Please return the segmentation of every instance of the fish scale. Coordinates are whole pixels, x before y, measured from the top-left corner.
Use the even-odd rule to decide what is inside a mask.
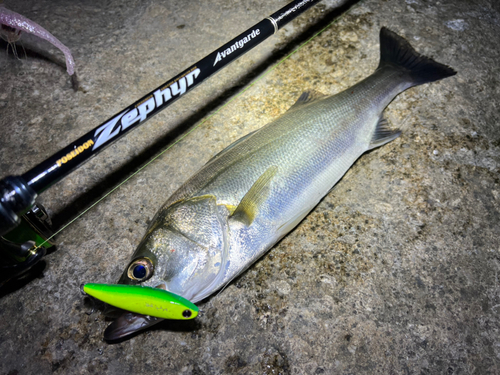
[[[119,282],[126,284],[139,284],[166,289],[196,303],[204,299],[228,283],[252,264],[301,221],[342,177],[352,165],[364,152],[389,142],[399,136],[400,130],[390,130],[382,116],[383,110],[399,93],[413,86],[438,80],[455,74],[454,70],[417,53],[404,39],[383,27],[380,34],[381,46],[381,58],[379,66],[373,74],[341,93],[327,97],[312,91],[304,93],[285,114],[258,130],[240,139],[218,154],[173,194],[157,214]],[[159,320],[136,314],[132,320],[129,313],[126,318],[118,319],[106,329],[105,338],[114,340],[154,324]],[[132,271],[136,263],[152,264],[146,277],[135,277]]]

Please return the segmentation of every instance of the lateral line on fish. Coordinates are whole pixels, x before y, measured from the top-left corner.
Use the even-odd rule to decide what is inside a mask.
[[[115,187],[70,221],[51,236],[39,245],[35,245],[35,250],[36,250],[43,246],[61,232],[89,211],[136,175],[173,147],[182,141],[189,135],[215,116],[227,106],[244,94],[261,80],[271,73],[292,56],[329,28],[334,24],[344,18],[347,14],[361,6],[362,1],[360,1],[347,11],[336,18],[326,26],[316,33],[302,44],[270,68],[254,81],[249,84],[237,94],[230,99],[211,114],[209,115],[198,124],[181,136],[164,150],[155,156],[149,161]]]

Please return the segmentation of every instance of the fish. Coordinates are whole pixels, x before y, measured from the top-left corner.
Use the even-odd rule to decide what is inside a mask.
[[[313,90],[304,92],[293,106],[280,117],[259,129],[241,138],[216,155],[169,198],[155,216],[119,280],[119,284],[142,285],[164,289],[195,303],[201,301],[225,286],[249,267],[303,220],[306,216],[334,186],[363,153],[392,141],[401,134],[401,129],[393,129],[383,117],[383,111],[398,94],[412,87],[456,75],[455,70],[418,53],[405,39],[384,26],[380,31],[380,64],[371,75],[344,91],[332,96],[327,96]],[[103,334],[106,341],[115,341],[149,327],[162,320],[156,317],[127,312],[109,325]]]

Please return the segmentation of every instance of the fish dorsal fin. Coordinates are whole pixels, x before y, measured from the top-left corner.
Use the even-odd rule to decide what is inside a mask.
[[[278,168],[277,166],[271,166],[260,176],[244,196],[236,208],[231,217],[243,223],[248,226],[253,222],[258,212],[259,208],[268,196],[270,183],[277,172]]]
[[[310,90],[302,93],[296,102],[290,107],[288,111],[293,110],[299,108],[303,105],[311,103],[321,99],[325,98],[327,95],[315,90]]]
[[[376,128],[369,146],[369,150],[383,145],[393,140],[398,137],[401,133],[400,129],[394,130],[390,129],[388,121],[385,118],[381,117],[378,122]]]

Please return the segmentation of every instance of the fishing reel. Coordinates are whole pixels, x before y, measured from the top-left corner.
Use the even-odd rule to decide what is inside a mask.
[[[37,202],[31,209],[21,216],[19,225],[7,233],[0,237],[0,287],[10,280],[22,276],[27,272],[45,256],[48,249],[55,244],[48,239],[52,236],[51,221],[44,207]]]
[[[50,218],[43,206],[35,202],[36,194],[24,181],[21,177],[8,176],[0,182],[0,287],[11,279],[21,276],[29,270],[44,257],[48,249],[54,245],[49,239],[52,235]]]

